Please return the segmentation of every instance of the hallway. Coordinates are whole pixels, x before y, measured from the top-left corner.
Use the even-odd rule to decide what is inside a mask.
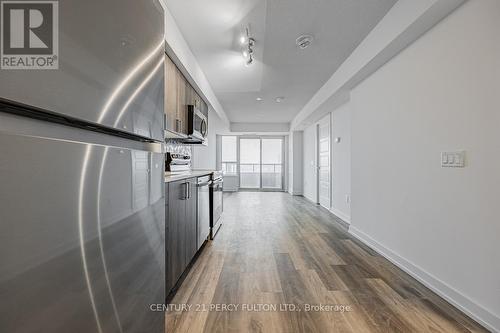
[[[223,227],[213,242],[208,243],[170,304],[191,305],[188,311],[168,312],[166,318],[166,332],[205,332],[485,332],[482,328],[466,316],[385,259],[350,236],[345,226],[326,210],[313,205],[303,198],[283,193],[257,192],[239,192],[225,195]],[[330,305],[330,308],[308,309],[308,305]]]

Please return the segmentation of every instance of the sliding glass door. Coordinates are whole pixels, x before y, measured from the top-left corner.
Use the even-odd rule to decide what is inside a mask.
[[[260,139],[248,138],[240,138],[240,188],[257,189],[261,188],[261,179],[260,175],[261,165],[261,146]]]
[[[245,189],[282,190],[283,186],[283,138],[247,138],[241,137],[239,142],[240,184],[240,188]]]
[[[265,138],[261,139],[262,146],[262,163],[261,167],[262,181],[262,189],[272,189],[281,190],[282,188],[283,176],[282,172],[283,148],[283,140],[275,138]]]

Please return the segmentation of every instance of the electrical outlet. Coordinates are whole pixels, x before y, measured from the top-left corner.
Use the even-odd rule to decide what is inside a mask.
[[[453,151],[451,152],[442,152],[441,155],[441,166],[444,167],[451,167],[464,168],[465,166],[465,155],[466,157],[465,151]]]

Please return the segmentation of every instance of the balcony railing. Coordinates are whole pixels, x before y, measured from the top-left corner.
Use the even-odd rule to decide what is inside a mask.
[[[282,189],[282,164],[254,164],[242,163],[239,170],[240,176],[240,188],[260,188],[260,182],[261,166],[262,168],[262,188],[277,189]],[[222,168],[223,174],[227,176],[238,176],[238,166],[237,162],[222,162]]]
[[[282,164],[240,164],[240,188],[260,188],[260,176],[262,170],[262,188],[282,189]]]
[[[236,176],[237,174],[237,163],[235,162],[222,162],[222,170],[224,175],[229,175]]]

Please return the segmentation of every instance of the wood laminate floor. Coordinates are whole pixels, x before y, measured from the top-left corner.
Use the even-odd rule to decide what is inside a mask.
[[[315,206],[302,197],[293,197],[285,193],[265,192],[242,192],[225,195],[223,225],[215,240],[206,246],[170,304],[191,306],[189,310],[169,311],[166,316],[166,332],[174,332],[394,332],[486,332],[483,328],[408,275],[349,235],[345,226],[325,209]],[[317,309],[307,311],[307,305],[333,305],[330,309]],[[238,306],[238,310],[224,309],[223,305]],[[293,304],[297,311],[289,311],[285,304]]]

